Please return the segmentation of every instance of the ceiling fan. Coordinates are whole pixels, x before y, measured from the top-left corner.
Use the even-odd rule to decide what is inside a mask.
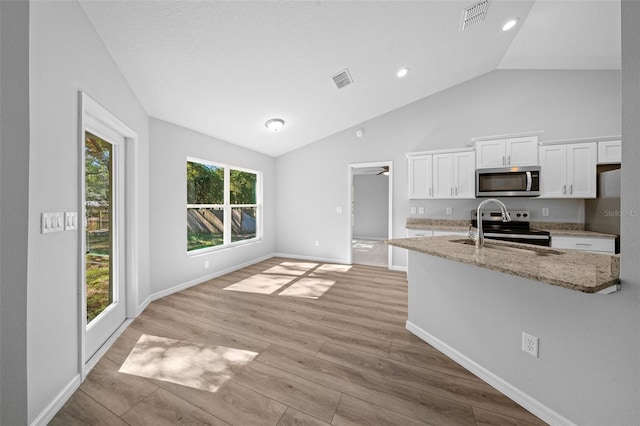
[[[381,168],[382,170],[378,173],[375,175],[384,175],[388,176],[390,171],[389,166],[382,166]]]
[[[390,169],[389,166],[381,166],[379,167],[373,167],[365,169],[362,173],[365,174],[386,175],[388,177]]]

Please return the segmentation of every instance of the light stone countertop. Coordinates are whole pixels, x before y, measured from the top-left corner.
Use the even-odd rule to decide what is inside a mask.
[[[588,237],[611,238],[616,238],[616,235],[598,232],[584,230],[584,224],[578,223],[546,222],[531,222],[529,226],[533,229],[546,231],[550,232],[551,236],[567,236]],[[431,219],[427,218],[407,218],[405,228],[410,229],[433,230],[460,231],[467,231],[471,221],[465,220]]]
[[[619,283],[619,255],[610,255],[570,250],[566,250],[501,241],[485,240],[485,247],[477,251],[474,245],[462,243],[465,241],[471,241],[459,236],[438,236],[427,238],[407,238],[388,240],[389,245],[472,265],[582,292],[594,293]]]

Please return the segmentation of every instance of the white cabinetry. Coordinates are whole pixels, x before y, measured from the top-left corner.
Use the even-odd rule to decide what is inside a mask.
[[[476,168],[480,169],[485,168],[493,168],[515,166],[533,166],[538,165],[538,140],[536,135],[531,137],[524,137],[504,139],[488,140],[480,141],[476,142]]]
[[[471,149],[463,149],[459,150],[408,153],[409,199],[430,199],[475,198],[475,152]]]
[[[429,237],[433,236],[433,231],[429,230],[419,229],[408,228],[407,231],[407,236],[410,237]]]
[[[621,140],[611,140],[609,141],[602,141],[598,142],[598,164],[614,164],[621,163]]]
[[[433,154],[433,198],[441,199],[464,198],[471,199],[475,198],[475,152],[468,150],[460,152],[442,153]]]
[[[408,161],[409,185],[409,199],[424,199],[433,198],[432,177],[432,154],[418,154],[416,155],[407,155]]]
[[[551,241],[551,247],[554,248],[580,250],[615,254],[615,238],[597,237],[565,236],[552,236]]]
[[[563,144],[541,146],[539,155],[541,170],[541,197],[550,198],[596,198],[596,181],[597,145],[594,141],[589,143]]]

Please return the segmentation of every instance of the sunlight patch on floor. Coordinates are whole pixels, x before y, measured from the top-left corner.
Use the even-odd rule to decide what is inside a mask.
[[[296,277],[279,275],[256,274],[250,277],[224,288],[225,290],[263,294],[271,294],[293,281]]]
[[[270,274],[279,274],[286,275],[284,274],[300,276],[317,267],[319,265],[316,263],[294,262],[283,262],[263,272]]]
[[[349,271],[352,267],[351,265],[333,264],[323,264],[314,271],[316,273],[323,273],[332,272],[345,273]]]
[[[291,296],[296,297],[317,299],[323,295],[328,289],[336,283],[337,281],[317,278],[302,278],[278,294],[281,296]]]
[[[298,262],[286,261],[236,283],[226,286],[224,290],[262,294],[272,294],[281,290],[278,294],[284,296],[318,299],[336,283],[336,281],[317,277],[330,273],[346,273],[351,269],[351,265],[333,264],[324,264],[305,262]]]
[[[121,367],[119,372],[173,383],[205,391],[214,392],[231,377],[234,369],[247,364],[256,357],[259,353],[221,346],[212,346],[143,334]]]

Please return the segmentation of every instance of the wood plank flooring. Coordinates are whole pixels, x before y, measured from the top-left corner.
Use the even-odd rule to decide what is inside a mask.
[[[346,266],[273,258],[154,302],[133,322],[99,362],[81,386],[50,423],[56,425],[172,425],[178,424],[249,425],[539,425],[544,423],[509,399],[406,330],[407,308],[407,286],[405,274],[365,265]],[[168,379],[175,370],[194,377],[190,385],[180,384],[180,377]],[[126,360],[126,370],[135,374],[119,372]],[[150,362],[140,361],[148,353]],[[263,292],[277,287],[270,295]],[[295,289],[279,294],[297,284]],[[154,343],[168,341],[164,346]]]

